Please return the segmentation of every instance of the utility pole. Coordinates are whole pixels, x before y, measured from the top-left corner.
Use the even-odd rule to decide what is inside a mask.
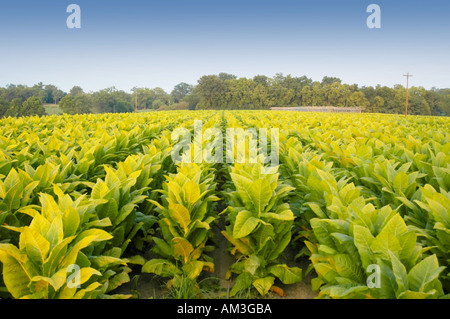
[[[405,112],[405,116],[406,118],[408,114],[408,110],[409,94],[409,78],[413,76],[414,75],[410,75],[409,72],[405,75],[402,76],[405,76],[407,78],[406,95],[406,105]]]
[[[136,88],[135,95],[135,112],[137,113],[138,112],[137,103],[137,90]]]

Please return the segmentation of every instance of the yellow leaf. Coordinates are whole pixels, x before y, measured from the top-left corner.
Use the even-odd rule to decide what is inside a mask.
[[[183,189],[185,202],[189,205],[192,205],[196,203],[200,197],[200,189],[199,185],[195,182],[191,180],[184,185]]]
[[[182,205],[178,204],[170,204],[169,207],[170,211],[172,215],[184,231],[184,235],[186,235],[189,229],[189,226],[191,222],[189,210],[188,212],[187,208]]]
[[[185,239],[180,237],[175,237],[177,238],[173,238],[174,252],[175,257],[182,257],[185,264],[188,263],[191,254],[194,250],[191,244]]]

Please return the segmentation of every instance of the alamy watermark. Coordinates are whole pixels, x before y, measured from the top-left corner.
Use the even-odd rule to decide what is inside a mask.
[[[81,274],[80,270],[81,270],[79,266],[75,264],[73,264],[68,266],[66,272],[68,275],[66,282],[68,288],[81,288]]]
[[[375,4],[371,4],[367,7],[366,11],[367,13],[371,13],[367,19],[366,22],[368,28],[371,29],[380,29],[381,27],[381,9],[379,5]]]
[[[71,4],[67,7],[66,11],[67,13],[71,13],[67,18],[66,22],[67,28],[72,29],[77,29],[81,28],[81,9],[79,5],[75,4]]]
[[[377,4],[371,4],[366,8],[366,12],[370,14],[366,20],[366,24],[369,29],[381,29],[381,7]],[[66,24],[67,28],[72,29],[81,29],[81,9],[79,5],[75,4],[71,4],[66,8],[66,12],[71,14],[67,17]]]
[[[381,288],[381,269],[379,265],[375,264],[370,264],[367,268],[366,272],[370,274],[367,279],[366,283],[369,289],[370,288]]]

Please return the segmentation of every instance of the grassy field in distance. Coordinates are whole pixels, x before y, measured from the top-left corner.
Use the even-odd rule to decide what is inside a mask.
[[[57,104],[44,104],[44,108],[45,108],[47,114],[50,115],[59,115],[63,114],[63,113]]]

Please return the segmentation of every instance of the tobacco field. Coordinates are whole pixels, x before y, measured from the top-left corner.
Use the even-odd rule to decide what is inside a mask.
[[[209,298],[208,290],[218,290],[217,298],[265,298],[286,296],[285,287],[301,283],[308,275],[317,298],[350,299],[433,299],[450,297],[450,118],[369,114],[341,114],[270,111],[205,111],[170,111],[145,113],[71,115],[1,119],[0,125],[0,299],[63,299],[137,298],[140,293],[124,293],[122,287],[134,285],[139,276],[148,275],[164,288],[166,298]],[[214,140],[225,149],[227,132],[231,128],[257,131],[267,127],[266,143],[256,143],[257,151],[279,151],[277,166],[261,157],[257,162],[236,160],[239,154],[250,157],[252,142],[238,133],[233,151],[212,149],[207,129],[223,134]],[[180,151],[173,133],[180,126],[190,133],[190,147],[209,152],[222,160],[214,162],[199,160],[192,151],[190,160],[174,162],[172,154]],[[225,254],[233,261],[222,279],[230,282],[230,288],[222,292],[212,281],[204,288],[205,278],[214,278],[218,265],[213,255]],[[195,121],[201,121],[202,139],[195,140]]]

